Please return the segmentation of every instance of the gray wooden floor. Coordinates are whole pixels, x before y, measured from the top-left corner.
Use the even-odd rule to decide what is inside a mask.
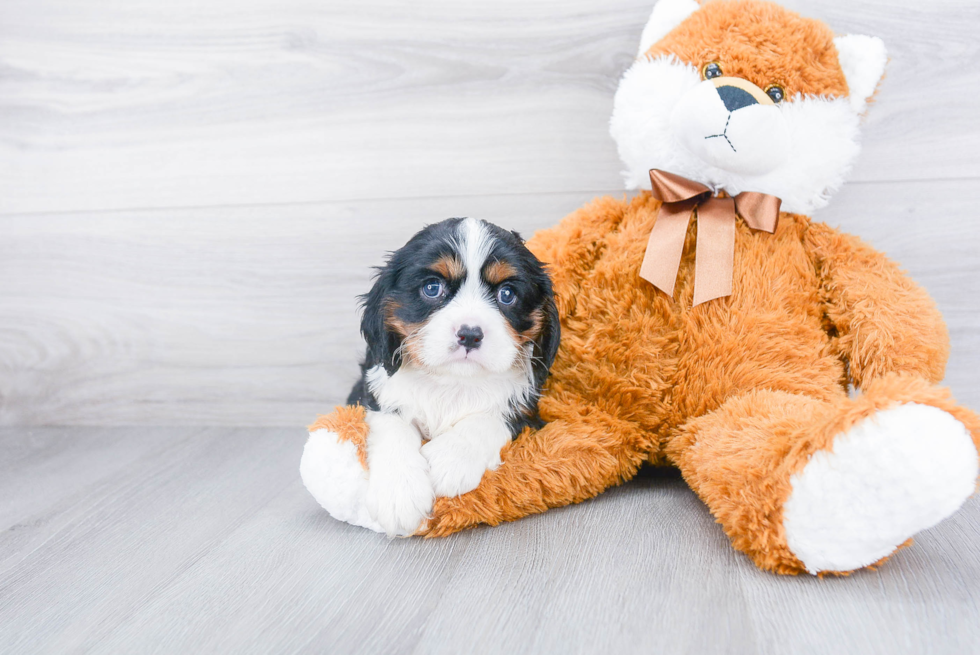
[[[666,653],[980,653],[980,498],[882,567],[843,579],[783,578],[761,573],[731,548],[704,508],[676,475],[652,473],[581,505],[436,541],[389,540],[330,520],[302,488],[297,472],[305,425],[347,394],[360,352],[354,296],[368,288],[370,268],[423,224],[456,215],[479,216],[529,235],[602,193],[621,193],[620,165],[606,127],[618,77],[631,61],[653,0],[507,0],[470,4],[453,0],[0,0],[0,427],[0,572],[0,653],[403,653],[661,652]],[[880,35],[892,56],[886,77],[864,126],[864,149],[847,186],[817,218],[861,236],[902,263],[934,295],[950,326],[953,347],[946,382],[961,401],[980,410],[980,123],[973,98],[980,94],[980,5],[974,0],[786,0],[783,4],[826,21],[837,31]]]
[[[863,571],[847,578],[779,577],[761,572],[729,546],[718,525],[675,473],[650,473],[586,503],[494,528],[477,529],[440,540],[394,540],[331,520],[305,492],[295,473],[303,436],[291,428],[0,428],[0,447],[9,454],[0,466],[0,653],[188,653],[598,653],[977,653],[980,631],[980,499],[974,497],[958,515],[920,537],[879,571]]]

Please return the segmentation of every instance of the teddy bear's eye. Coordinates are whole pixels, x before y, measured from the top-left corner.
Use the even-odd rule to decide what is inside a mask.
[[[707,80],[723,76],[722,70],[718,62],[711,62],[704,65],[702,69],[702,77]]]
[[[773,102],[777,104],[781,102],[784,98],[784,91],[782,87],[778,85],[770,85],[765,89],[765,93],[771,98]]]

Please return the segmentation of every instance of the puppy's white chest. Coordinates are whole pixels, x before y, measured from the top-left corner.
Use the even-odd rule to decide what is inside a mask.
[[[449,430],[462,419],[478,415],[490,415],[506,422],[512,412],[514,402],[523,399],[530,389],[525,377],[518,372],[468,377],[441,376],[404,366],[390,376],[379,366],[368,372],[368,383],[382,410],[388,412],[397,412],[407,421],[414,423],[422,432],[424,437],[430,439]]]

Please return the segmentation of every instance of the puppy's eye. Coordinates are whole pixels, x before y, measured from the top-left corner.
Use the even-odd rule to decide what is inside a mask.
[[[516,301],[517,297],[516,291],[509,285],[504,285],[497,291],[497,300],[503,305],[511,305]]]
[[[774,103],[780,103],[784,98],[784,91],[782,87],[778,85],[770,85],[765,90],[766,94],[772,99]]]
[[[433,279],[428,281],[421,287],[421,292],[423,296],[429,299],[436,299],[441,297],[445,292],[445,286],[441,281]]]
[[[711,62],[704,65],[702,69],[702,75],[703,79],[708,80],[723,76],[722,70],[718,62]]]

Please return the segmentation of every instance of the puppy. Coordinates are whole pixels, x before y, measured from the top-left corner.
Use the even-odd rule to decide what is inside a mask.
[[[519,235],[473,218],[453,218],[425,228],[389,258],[363,302],[361,331],[368,345],[361,376],[348,398],[348,404],[361,404],[369,410],[367,510],[388,534],[411,534],[430,511],[435,496],[457,496],[477,487],[485,471],[500,466],[500,449],[527,426],[542,426],[536,404],[559,346],[560,329],[550,280],[541,263],[524,245]]]

